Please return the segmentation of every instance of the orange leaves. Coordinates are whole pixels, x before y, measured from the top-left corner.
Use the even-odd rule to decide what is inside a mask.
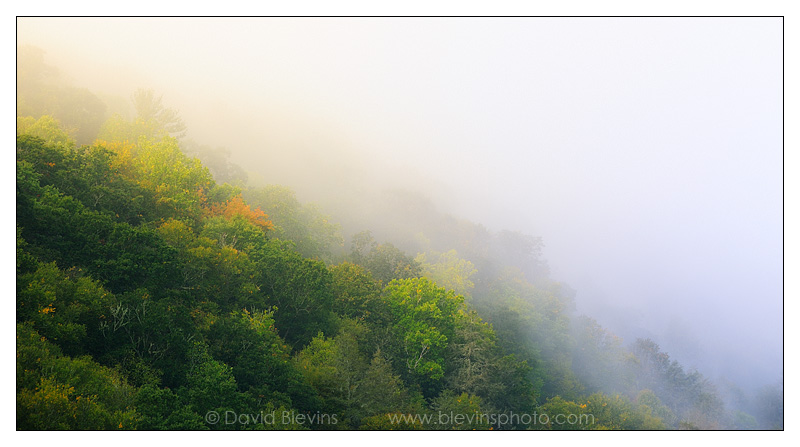
[[[268,215],[258,208],[252,208],[244,202],[240,194],[221,204],[217,203],[213,204],[207,209],[210,216],[223,216],[229,219],[235,216],[241,216],[253,224],[265,230],[270,230],[274,228],[273,224],[269,219]]]

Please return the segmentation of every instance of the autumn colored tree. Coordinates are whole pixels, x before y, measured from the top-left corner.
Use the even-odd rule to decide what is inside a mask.
[[[231,219],[237,216],[242,218],[265,231],[274,229],[274,226],[267,215],[260,208],[251,208],[244,200],[240,194],[223,203],[214,203],[209,206],[206,213],[211,216],[220,216]]]

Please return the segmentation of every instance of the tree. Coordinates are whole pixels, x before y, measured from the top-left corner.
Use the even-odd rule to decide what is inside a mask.
[[[722,427],[724,412],[724,406],[713,385],[697,371],[686,373],[680,363],[670,359],[669,354],[661,351],[657,343],[649,339],[637,339],[630,349],[634,355],[631,365],[638,389],[650,389],[678,418],[680,428],[718,429]]]
[[[430,428],[438,430],[489,430],[493,422],[496,423],[490,416],[481,406],[481,398],[467,393],[462,393],[458,395],[446,389],[444,392],[432,400],[431,407],[434,412],[431,419],[433,423]]]
[[[297,198],[294,191],[287,187],[275,185],[270,185],[260,188],[245,190],[244,195],[247,200],[267,212],[275,224],[274,237],[294,243],[297,251],[305,257],[331,260],[335,250],[340,249],[343,244],[339,226],[331,222],[329,216],[325,215],[315,204],[301,204]]]
[[[276,307],[275,322],[280,335],[291,345],[299,348],[305,345],[319,332],[332,333],[334,325],[333,302],[333,295],[330,285],[332,276],[323,262],[304,258],[278,241],[270,241],[250,255],[255,262],[260,272],[258,287],[266,297],[265,305]]]
[[[475,285],[470,278],[478,272],[471,262],[458,257],[458,254],[454,249],[443,253],[434,252],[418,254],[415,258],[415,262],[419,264],[421,274],[445,288],[454,290],[457,293],[468,298]]]
[[[208,209],[209,216],[220,216],[231,220],[235,217],[239,217],[262,229],[264,231],[271,230],[275,227],[267,215],[259,208],[252,208],[242,199],[241,194],[233,197],[224,203],[220,204],[212,204]]]
[[[247,182],[248,176],[244,169],[240,166],[229,161],[231,155],[231,151],[222,147],[214,148],[191,141],[184,141],[182,146],[187,155],[191,155],[196,157],[202,161],[204,165],[208,167],[214,178],[217,183],[227,183],[240,186],[244,186]]]
[[[347,423],[353,419],[358,419],[361,414],[356,404],[359,382],[368,366],[361,355],[355,335],[348,331],[339,333],[335,338],[325,338],[321,332],[294,358],[297,368],[317,391],[325,404],[321,405],[322,412],[336,414],[345,419],[341,422]]]
[[[439,287],[426,278],[413,278],[415,279],[394,280],[384,289],[384,295],[393,316],[393,331],[397,340],[395,358],[401,362],[406,377],[422,386],[423,392],[429,395],[438,393],[445,370],[445,357],[448,341],[454,337],[457,314],[463,307],[463,297]]]
[[[99,333],[98,328],[107,309],[112,301],[112,295],[98,283],[87,277],[79,269],[71,269],[65,273],[53,263],[40,263],[35,271],[28,274],[18,276],[17,289],[17,323],[31,322],[34,329],[57,345],[65,352],[71,355],[79,355],[83,353],[95,351]]]
[[[132,101],[136,114],[136,123],[146,123],[148,126],[156,129],[157,135],[147,135],[151,137],[157,137],[165,134],[178,138],[185,136],[186,132],[186,127],[178,112],[174,109],[164,107],[162,103],[162,96],[156,97],[152,89],[139,89],[132,95]]]
[[[61,76],[58,69],[44,63],[44,51],[39,48],[30,46],[18,46],[17,51],[17,115],[37,118],[47,115],[59,121],[79,145],[90,144],[97,134],[105,118],[106,104],[87,89],[73,87]]]
[[[208,428],[204,423],[202,416],[193,411],[187,406],[182,404],[179,397],[169,389],[162,389],[151,384],[147,384],[139,389],[135,398],[136,409],[140,416],[137,428],[141,430],[207,430]]]
[[[39,179],[45,177],[37,174],[29,163],[20,160],[18,164],[17,193],[17,209],[18,223],[22,228],[22,236],[30,246],[30,251],[46,261],[55,261],[60,265],[82,267],[113,293],[131,290],[137,287],[151,287],[155,290],[164,290],[173,286],[174,270],[174,252],[151,230],[145,227],[134,227],[126,223],[118,223],[109,215],[87,209],[82,203],[70,196],[66,196],[50,185],[45,186],[39,185]]]
[[[224,363],[215,360],[210,356],[204,343],[196,342],[191,350],[189,358],[190,364],[186,379],[186,385],[177,392],[185,398],[193,412],[204,415],[211,411],[215,411],[219,414],[223,414],[227,411],[242,412],[247,409],[245,397],[238,392],[237,384],[230,367]],[[208,427],[214,429],[224,428],[224,426],[207,422]]]
[[[783,429],[784,423],[784,398],[783,385],[782,381],[776,385],[767,385],[762,387],[757,391],[755,399],[755,412],[761,428],[772,430],[779,429]]]
[[[626,366],[630,359],[631,354],[622,347],[622,339],[599,325],[595,320],[585,316],[581,316],[573,320],[575,343],[575,348],[572,359],[572,368],[576,375],[590,392],[601,391],[609,393],[622,393],[627,391],[631,388],[633,379],[629,370]]]
[[[380,297],[381,291],[380,283],[372,277],[371,273],[362,266],[348,262],[344,262],[337,265],[329,267],[332,277],[331,286],[333,293],[334,309],[340,316],[372,321],[376,318],[383,320],[386,316],[386,309],[382,309]]]
[[[357,410],[362,419],[371,416],[401,411],[407,411],[411,408],[408,394],[399,375],[395,374],[391,365],[385,358],[379,349],[374,354],[370,364],[355,391],[355,399],[357,403]]]
[[[365,231],[353,236],[351,243],[351,250],[350,261],[363,266],[369,270],[376,279],[380,280],[384,286],[394,279],[403,279],[420,277],[421,271],[417,262],[390,243],[377,245],[369,231]]]
[[[37,119],[30,116],[25,117],[17,116],[17,136],[24,135],[28,135],[41,138],[45,144],[50,146],[75,147],[75,140],[61,126],[58,120],[48,115],[44,115]]]
[[[17,430],[90,430],[135,429],[139,417],[133,408],[134,390],[114,371],[98,364],[88,357],[71,358],[63,355],[59,349],[33,329],[30,324],[17,324]]]
[[[240,392],[247,393],[256,407],[261,408],[268,403],[307,410],[315,410],[319,403],[312,388],[303,380],[300,373],[291,362],[289,346],[280,338],[274,325],[272,310],[247,310],[235,311],[224,317],[215,319],[206,332],[209,345],[209,351],[213,356],[231,367]]]

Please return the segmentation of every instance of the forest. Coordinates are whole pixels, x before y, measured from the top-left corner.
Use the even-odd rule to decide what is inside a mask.
[[[651,339],[623,340],[590,316],[576,313],[574,289],[551,276],[540,237],[510,230],[491,231],[482,225],[441,211],[420,196],[404,191],[387,192],[379,212],[389,224],[381,228],[358,227],[358,215],[343,226],[319,204],[302,202],[291,187],[250,179],[245,168],[231,161],[229,151],[187,139],[187,126],[165,96],[146,88],[133,91],[125,101],[112,101],[58,77],[37,47],[17,47],[16,199],[16,430],[783,430],[783,385],[765,386],[753,394],[685,367]]]

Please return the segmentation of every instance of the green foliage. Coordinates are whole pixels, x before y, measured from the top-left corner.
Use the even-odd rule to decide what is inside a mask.
[[[529,379],[530,369],[526,362],[520,361],[513,355],[507,355],[496,343],[496,335],[491,326],[485,322],[473,311],[460,313],[456,321],[455,332],[448,346],[446,360],[447,366],[446,383],[449,389],[456,392],[465,392],[472,393],[482,398],[485,406],[494,413],[520,414],[532,412],[535,402],[535,389]]]
[[[133,285],[151,287],[170,287],[174,274],[174,254],[152,230],[123,223],[115,223],[109,215],[86,209],[84,205],[70,196],[65,196],[52,186],[41,186],[31,164],[21,160],[17,166],[17,222],[22,228],[22,237],[31,245],[30,252],[50,261],[55,261],[60,265],[82,267],[114,293],[129,290]]]
[[[674,428],[677,419],[672,411],[662,403],[660,399],[650,390],[641,390],[637,396],[636,403],[641,410],[643,412],[649,416],[660,419],[660,425],[657,421],[654,429]]]
[[[334,301],[334,308],[337,313],[344,317],[373,321],[377,319],[381,321],[385,321],[382,317],[386,316],[387,310],[380,299],[381,290],[380,283],[374,279],[371,273],[360,265],[344,262],[329,268],[332,276],[331,283]]]
[[[283,186],[271,185],[256,189],[246,189],[244,195],[247,201],[258,207],[267,213],[275,224],[275,237],[279,239],[293,242],[298,252],[305,257],[331,260],[333,253],[343,245],[343,241],[340,231],[339,226],[329,221],[329,217],[324,214],[318,207],[312,204],[301,204],[297,199],[293,190]]]
[[[50,116],[62,123],[65,129],[69,129],[69,133],[73,135],[78,144],[89,144],[95,137],[104,119],[106,105],[96,96],[87,89],[73,87],[61,77],[58,70],[44,62],[44,50],[30,46],[18,46],[17,51],[17,116],[29,116],[34,117]]]
[[[241,412],[246,409],[246,401],[245,396],[238,392],[237,384],[230,367],[224,363],[213,359],[208,353],[207,348],[202,342],[196,342],[190,352],[189,358],[190,366],[186,379],[186,386],[178,390],[178,394],[183,396],[192,410],[197,414],[204,415],[211,411],[223,414],[227,411]],[[208,424],[210,429],[224,427],[217,424]]]
[[[17,323],[25,322],[32,323],[32,327],[45,337],[55,343],[65,352],[70,355],[78,355],[82,353],[94,351],[93,343],[97,342],[99,335],[98,327],[102,321],[106,310],[112,301],[112,296],[96,282],[84,276],[81,271],[75,269],[65,272],[61,270],[53,263],[40,264],[34,272],[18,276],[17,287]]]
[[[395,374],[393,368],[380,351],[376,351],[356,390],[355,398],[362,416],[372,416],[395,411],[405,411],[413,408],[410,398],[399,375]]]
[[[458,253],[453,249],[444,253],[433,252],[429,253],[421,253],[413,260],[420,265],[421,274],[435,282],[440,286],[445,288],[454,290],[458,294],[468,297],[474,287],[474,283],[471,279],[477,271],[471,262],[458,257]]]
[[[100,128],[106,106],[89,92],[67,86],[34,48],[18,52],[18,90],[16,208],[17,429],[119,429],[174,430],[225,429],[635,429],[783,428],[783,387],[764,388],[745,411],[727,413],[713,384],[695,371],[687,372],[650,340],[639,340],[627,350],[620,339],[589,318],[574,318],[573,291],[549,279],[541,239],[515,232],[491,233],[482,226],[437,213],[429,202],[412,194],[391,193],[377,213],[389,221],[393,243],[378,244],[369,231],[353,235],[350,255],[343,256],[341,231],[317,205],[300,203],[291,189],[279,186],[248,188],[243,170],[229,161],[229,151],[179,141],[186,129],[177,113],[149,89],[134,93],[135,119],[114,115]],[[277,415],[270,423],[210,423],[204,416],[211,410],[223,415]],[[537,411],[547,420],[494,422],[485,415],[530,414]],[[289,414],[337,416],[312,425],[280,417]]]
[[[757,418],[761,428],[770,430],[783,429],[784,425],[784,398],[783,383],[776,385],[768,385],[763,387],[758,390],[755,396],[755,409],[759,417]]]
[[[131,164],[140,185],[154,194],[157,214],[165,218],[190,219],[194,222],[200,219],[203,213],[202,205],[205,201],[205,191],[213,187],[214,181],[209,171],[196,159],[187,157],[180,149],[175,139],[166,137],[158,142],[139,137]]]
[[[207,219],[204,223],[200,236],[214,240],[221,248],[231,248],[238,251],[252,252],[256,247],[265,244],[265,236],[262,230],[243,217],[239,216],[235,216],[229,219],[221,216],[216,216]]]
[[[261,274],[259,288],[266,296],[266,304],[276,307],[275,321],[279,334],[292,345],[299,348],[305,345],[319,332],[331,333],[334,325],[334,315],[332,311],[333,296],[331,288],[331,275],[323,262],[304,258],[295,252],[285,249],[279,242],[271,241],[254,252],[251,256],[259,266]]]
[[[272,311],[236,311],[223,318],[216,319],[209,327],[206,337],[209,343],[209,352],[217,359],[232,367],[239,391],[249,394],[250,398],[260,406],[268,402],[308,410],[318,404],[314,391],[309,387],[291,362],[288,345],[279,337],[275,328]]]
[[[393,330],[397,341],[396,358],[401,360],[407,378],[420,383],[426,392],[432,393],[439,387],[445,371],[444,359],[448,341],[454,336],[457,314],[463,307],[463,297],[439,287],[425,277],[416,279],[394,280],[385,289],[384,294],[393,317]]]
[[[189,407],[182,404],[178,396],[169,389],[162,389],[149,384],[140,388],[135,397],[136,410],[140,415],[139,423],[137,428],[141,430],[206,430],[207,428],[203,421],[203,418]]]
[[[679,427],[703,429],[722,429],[724,411],[723,404],[711,383],[696,371],[687,373],[677,361],[671,360],[668,354],[661,351],[659,345],[649,339],[637,339],[631,350],[636,359],[631,365],[637,388],[652,390],[659,399],[674,412],[679,422]]]
[[[540,416],[536,418],[536,429],[559,430],[587,430],[595,427],[595,420],[587,408],[587,404],[579,404],[575,402],[566,400],[558,396],[546,399],[548,400],[539,409]]]
[[[59,349],[33,329],[30,324],[17,324],[17,430],[78,430],[131,429],[136,428],[138,416],[134,409],[133,389],[113,371],[96,363],[88,357],[71,358],[62,355]]]
[[[594,320],[585,316],[581,316],[573,320],[575,343],[572,361],[572,368],[576,375],[589,391],[601,391],[611,393],[625,392],[631,388],[633,378],[630,370],[627,366],[631,360],[631,355],[622,347],[622,339],[602,327]]]
[[[29,162],[38,174],[41,186],[52,186],[62,193],[78,200],[87,208],[107,215],[115,220],[137,225],[144,221],[153,220],[154,196],[124,173],[117,162],[117,154],[100,146],[86,146],[79,149],[48,144],[41,140],[27,135],[17,137],[17,162]]]
[[[570,297],[564,295],[558,284],[547,283],[537,286],[531,285],[517,269],[510,268],[505,270],[490,283],[485,297],[473,300],[475,307],[493,326],[504,350],[515,355],[533,367],[531,379],[543,397],[552,397],[558,395],[572,400],[581,394],[581,386],[572,370],[572,359],[573,341],[570,329],[569,315],[572,305]]]
[[[50,116],[44,115],[37,119],[29,116],[25,117],[18,116],[17,121],[16,130],[17,136],[24,135],[28,135],[39,138],[46,144],[51,146],[74,147],[75,143],[74,139],[63,129],[58,121]]]
[[[382,244],[377,244],[368,230],[352,236],[350,260],[354,263],[364,266],[378,280],[384,285],[395,279],[418,278],[421,274],[420,266],[417,262],[390,243]]]
[[[481,408],[481,398],[467,393],[455,394],[450,391],[445,391],[439,396],[433,399],[431,403],[433,425],[429,428],[439,430],[487,430],[491,428],[492,421],[486,411]]]
[[[121,362],[122,369],[130,378],[134,379],[140,384],[162,381],[166,386],[175,387],[183,383],[187,368],[187,359],[196,330],[192,325],[191,314],[189,309],[173,298],[154,299],[145,288],[131,292],[117,295],[115,300],[107,309],[100,326],[102,350],[96,354],[100,360],[111,364]],[[150,370],[154,369],[161,373],[155,373]]]

